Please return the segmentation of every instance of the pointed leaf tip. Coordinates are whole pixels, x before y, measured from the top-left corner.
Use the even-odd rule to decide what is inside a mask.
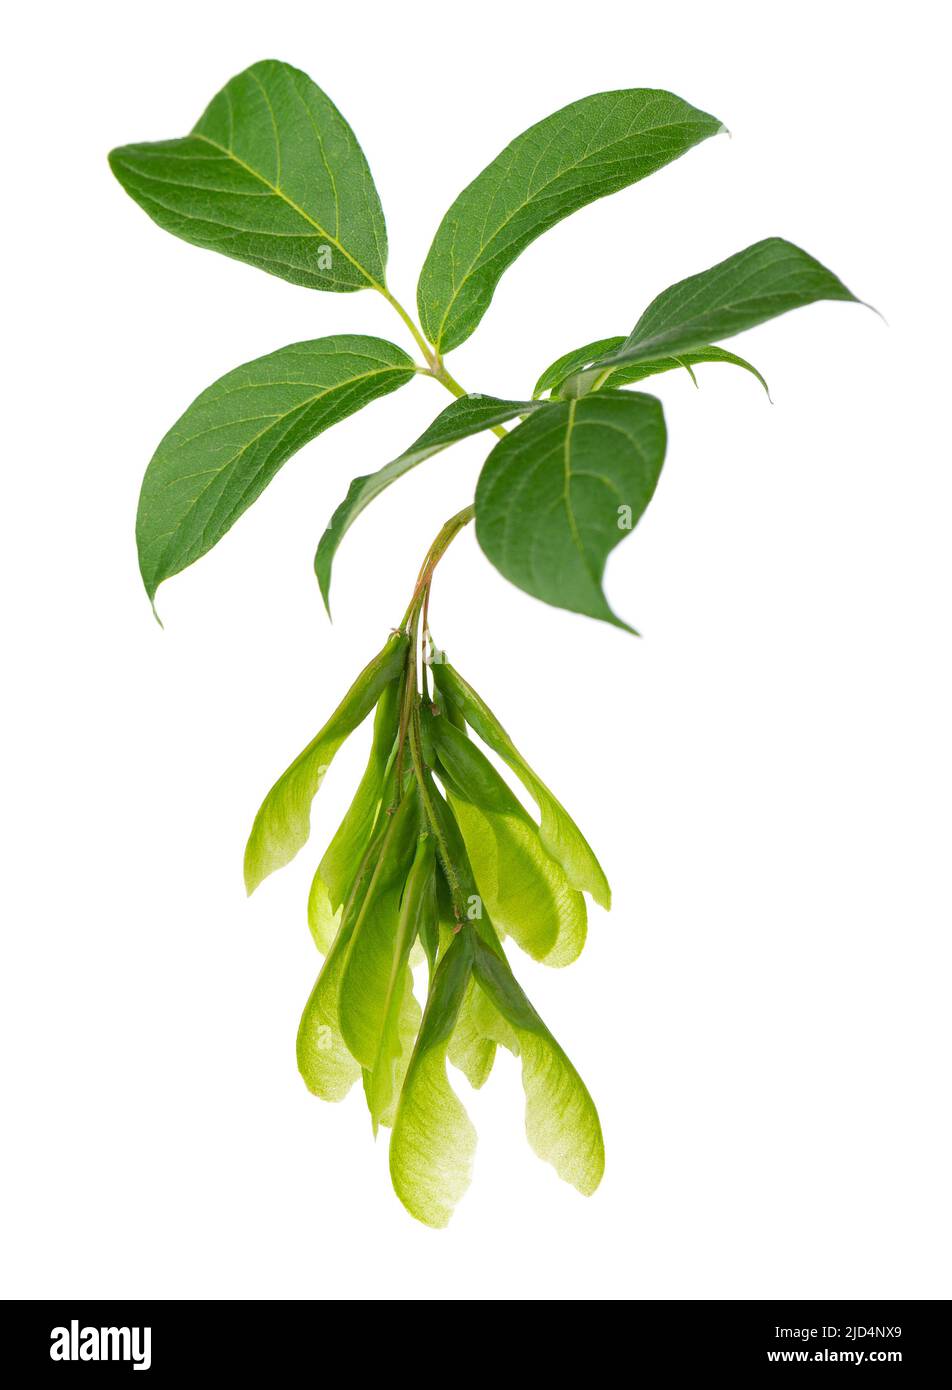
[[[768,237],[663,291],[649,305],[622,346],[597,359],[565,384],[579,393],[606,370],[662,357],[684,354],[732,336],[799,307],[826,300],[861,303],[833,273],[803,249],[780,237]]]
[[[446,353],[470,336],[489,307],[495,288],[507,268],[542,233],[590,202],[631,185],[673,161],[720,130],[720,121],[664,90],[630,89],[599,93],[574,102],[520,133],[460,194],[442,219],[422,269],[417,294],[421,326],[438,353]]]
[[[237,75],[214,97],[190,133],[182,138],[125,145],[109,153],[110,169],[125,190],[159,226],[191,244],[216,251],[303,287],[345,293],[384,284],[387,253],[386,227],[377,191],[365,158],[353,131],[324,92],[304,72],[278,60],[263,60]]]
[[[140,568],[146,590],[153,601],[159,585],[210,551],[261,494],[287,460],[310,440],[371,402],[405,385],[414,375],[412,359],[399,347],[383,339],[349,333],[293,344],[237,367],[200,393],[159,444],[143,478],[135,525]]]
[[[654,494],[665,456],[666,432],[661,404],[654,396],[620,391],[601,391],[574,400],[548,403],[499,442],[490,453],[478,481],[475,500],[477,540],[489,560],[512,583],[544,602],[604,621],[635,635],[637,631],[611,609],[601,584],[608,555],[635,527]]]

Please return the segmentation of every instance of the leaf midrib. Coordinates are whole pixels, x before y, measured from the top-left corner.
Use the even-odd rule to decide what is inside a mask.
[[[563,446],[563,466],[564,472],[563,501],[573,541],[585,568],[588,569],[587,559],[575,519],[571,501],[571,441],[574,428],[577,400],[573,399],[570,404]]]
[[[785,246],[779,254],[763,262],[752,264],[740,278],[731,284],[732,298],[709,304],[699,311],[691,307],[706,290],[713,289],[716,293],[724,278],[730,276],[733,267],[722,265],[718,276],[709,279],[710,272],[702,272],[696,277],[699,282],[686,297],[672,304],[671,311],[675,321],[667,327],[651,332],[639,339],[637,326],[626,344],[617,351],[624,352],[626,347],[643,351],[647,348],[652,351],[674,332],[683,332],[697,325],[699,335],[704,332],[701,320],[707,315],[739,313],[753,301],[772,298],[785,294],[784,290],[775,286],[760,295],[745,295],[744,290],[751,280],[783,263],[794,259]],[[649,306],[642,318],[648,314],[653,306]],[[686,347],[683,351],[694,350]]]
[[[214,481],[224,470],[235,465],[250,448],[273,429],[332,393],[373,377],[387,373],[412,370],[411,366],[394,364],[360,374],[333,384],[307,398],[281,414],[269,418],[269,424],[251,438],[218,467],[207,471],[210,475],[209,480],[195,495],[174,528],[156,539],[156,544],[176,534],[191,515]],[[166,486],[202,475],[196,474],[170,481]],[[167,557],[166,549],[161,556],[162,567]]]
[[[269,180],[259,171],[244,161],[232,150],[198,131],[192,131],[192,137],[203,141],[225,155],[262,184],[331,243],[355,268],[365,279],[369,286],[381,293],[385,293],[385,286],[372,275],[346,248],[338,238],[309,214],[280,188]]]
[[[613,141],[597,149],[589,149],[585,155],[573,163],[560,168],[558,172],[516,206],[496,228],[489,239],[482,242],[459,282],[455,287],[440,322],[434,345],[439,353],[448,317],[464,287],[472,276],[474,268],[487,249],[521,211],[542,196],[549,187],[577,169],[596,154],[601,155],[631,138],[631,132],[626,136]],[[653,126],[637,132],[639,136],[655,135],[676,125],[685,123],[681,121]],[[541,161],[541,154],[537,163]]]

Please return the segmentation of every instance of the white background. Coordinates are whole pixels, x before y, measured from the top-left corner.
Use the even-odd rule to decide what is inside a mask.
[[[948,184],[947,113],[937,6],[861,4],[479,5],[164,4],[21,7],[5,42],[4,593],[2,1099],[2,1291],[10,1296],[528,1299],[949,1296],[949,599],[948,258],[938,197]],[[295,1073],[294,1031],[318,963],[304,921],[308,877],[365,756],[360,737],[341,753],[317,804],[314,844],[247,903],[240,878],[243,842],[261,794],[314,731],[403,610],[422,551],[445,517],[469,500],[488,441],[475,439],[423,466],[372,506],[342,545],[335,578],[336,625],[327,625],[310,567],[316,539],[349,482],[403,448],[449,399],[422,379],[304,449],[218,547],[159,594],[165,632],[153,622],[137,573],[132,527],[140,478],[157,440],[197,393],[230,367],[287,343],[345,329],[408,339],[379,297],[317,295],[178,241],[156,228],[111,179],[104,155],[115,144],[184,134],[227,78],[263,56],[296,63],[329,91],[363,141],[389,219],[391,286],[407,302],[435,226],[457,192],[522,128],[581,94],[624,86],[664,86],[720,116],[733,132],[547,233],[505,276],[480,330],[450,361],[469,388],[519,396],[554,355],[592,337],[626,332],[659,289],[769,234],[802,243],[887,317],[848,304],[815,305],[732,342],[770,379],[773,407],[750,377],[720,366],[658,379],[671,433],[666,470],[650,513],[609,563],[608,596],[644,640],[543,606],[503,582],[465,533],[442,564],[432,608],[435,633],[584,826],[615,885],[613,913],[593,910],[585,955],[564,973],[515,962],[530,995],[585,1077],[602,1113],[609,1167],[590,1202],[559,1182],[525,1145],[517,1065],[505,1055],[481,1094],[456,1077],[480,1135],[474,1184],[445,1233],[415,1225],[395,1199],[358,1093],[336,1108],[311,1098]]]

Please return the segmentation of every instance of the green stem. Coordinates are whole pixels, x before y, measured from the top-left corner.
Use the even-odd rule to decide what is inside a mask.
[[[429,691],[428,660],[431,641],[428,622],[428,613],[430,593],[430,585],[427,584],[423,593],[422,606],[422,618],[420,635],[422,660],[421,679],[422,695],[424,702],[428,703],[430,698]]]
[[[432,375],[436,363],[436,358],[412,317],[400,302],[386,286],[374,285],[399,316],[407,327],[424,356]],[[461,389],[460,394],[466,394]]]
[[[403,625],[408,631],[410,639],[399,717],[396,767],[397,771],[397,802],[400,798],[405,749],[408,737],[411,714],[417,696],[416,677],[417,626],[419,618],[419,609],[413,613],[411,604],[410,618],[406,619]]]
[[[419,693],[417,689],[417,643],[420,636],[421,620],[425,623],[430,587],[435,568],[457,534],[474,518],[474,507],[470,504],[446,522],[432,543],[423,561],[409,606],[401,624],[401,630],[407,631],[410,641],[399,720],[397,764],[397,777],[399,785],[407,745],[427,822],[433,834],[453,900],[455,916],[462,923],[464,912],[464,901],[462,889],[433,801],[433,792],[423,752]]]
[[[459,397],[468,394],[465,389],[451,374],[441,359],[438,359],[433,368],[431,374],[455,396]]]
[[[408,633],[411,641],[398,733],[397,780],[399,788],[406,744],[409,741],[418,781],[422,778],[414,751],[415,740],[419,744],[418,709],[416,709],[417,725],[415,730],[411,708],[417,701],[417,668],[416,651],[421,612],[423,616],[422,640],[425,647],[428,640],[427,614],[430,586],[435,567],[459,531],[473,519],[476,509],[470,504],[445,523],[425,556],[411,600],[399,628]],[[408,328],[428,363],[426,372],[443,385],[456,398],[466,395],[466,390],[450,373],[439,356],[432,351],[411,315],[387,287],[374,282],[374,286],[388,302]],[[440,830],[427,809],[437,843],[441,845]],[[424,650],[423,691],[427,695],[426,655]],[[499,437],[505,437],[506,431],[499,425],[492,428]],[[426,802],[426,791],[421,782],[421,795]],[[452,870],[447,866],[448,879]]]
[[[441,383],[457,399],[469,393],[450,373],[443,362],[441,357],[432,350],[411,315],[386,286],[373,282],[374,286],[397,313],[414,338],[426,361],[428,374]],[[502,426],[496,425],[491,428],[499,437],[505,437],[506,431]]]
[[[400,630],[409,631],[411,623],[417,617],[436,566],[455,537],[475,516],[475,507],[469,504],[445,523],[429,549],[421,567],[412,597],[400,625]]]
[[[417,690],[417,643],[422,615],[424,644],[428,640],[427,615],[430,587],[436,566],[457,534],[474,518],[476,508],[470,503],[444,524],[425,556],[412,597],[400,626],[411,637],[399,717],[397,759],[397,787],[401,785],[405,748],[409,745],[411,760],[426,820],[434,836],[452,899],[457,923],[461,927],[465,914],[463,890],[433,802],[433,785],[424,760],[420,714],[420,697]],[[442,384],[456,399],[469,393],[446,368],[440,356],[432,350],[412,317],[387,287],[374,282],[374,286],[393,308],[410,332],[427,362],[427,373]],[[497,424],[492,430],[501,438],[508,432]],[[423,689],[426,694],[426,674],[424,666]]]

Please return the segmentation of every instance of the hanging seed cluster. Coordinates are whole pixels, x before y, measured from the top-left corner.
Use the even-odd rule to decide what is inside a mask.
[[[213,250],[313,292],[376,292],[395,314],[414,354],[383,337],[339,332],[285,346],[235,367],[200,393],[159,443],[143,480],[136,525],[139,565],[148,597],[215,546],[293,454],[352,413],[424,376],[441,384],[454,398],[409,446],[352,482],[318,540],[313,568],[327,607],[336,552],[363,510],[411,469],[462,440],[489,431],[499,436],[483,463],[472,504],[444,527],[442,545],[471,520],[484,557],[512,584],[545,603],[634,631],[611,607],[602,585],[608,555],[634,530],[654,495],[666,457],[667,429],[660,400],[630,387],[665,373],[728,364],[768,387],[759,370],[720,342],[781,314],[820,301],[858,302],[838,277],[803,249],[777,236],[763,239],[657,293],[627,333],[617,331],[561,353],[517,399],[466,391],[446,365],[446,356],[477,330],[506,271],[535,239],[582,206],[638,182],[725,130],[720,120],[667,91],[640,87],[598,93],[570,103],[522,132],[461,191],[440,222],[419,273],[415,318],[387,285],[387,226],[376,186],[357,136],[322,88],[291,64],[267,59],[236,75],[216,94],[188,135],[113,149],[109,163],[120,184],[157,225],[195,246]],[[278,781],[259,812],[245,858],[249,890],[296,854],[308,837],[311,801],[339,745],[375,710],[371,757],[350,809],[318,866],[308,904],[312,931],[325,962],[302,1019],[297,1052],[302,1075],[316,1095],[337,1101],[361,1078],[374,1125],[391,1127],[391,1170],[397,1193],[416,1217],[441,1226],[467,1182],[475,1136],[447,1077],[447,1058],[481,1086],[501,1045],[521,1058],[531,1145],[584,1193],[596,1188],[604,1161],[598,1120],[588,1092],[513,978],[502,943],[508,936],[535,959],[562,966],[576,957],[585,938],[585,893],[607,908],[608,884],[584,838],[470,686],[449,666],[434,663],[431,693],[422,659],[431,565],[400,628],[311,744]],[[535,802],[539,819],[531,817],[485,756],[486,747],[502,757]],[[430,972],[424,1009],[414,995],[412,968],[418,951]],[[586,271],[605,257],[593,244],[577,258]]]
[[[428,634],[418,635],[429,586],[411,606],[408,620],[361,673],[323,728],[274,785],[257,814],[245,855],[248,892],[297,853],[309,838],[311,802],[338,747],[373,712],[373,732],[368,761],[352,801],[316,868],[307,904],[310,929],[324,961],[303,1012],[297,1038],[298,1067],[310,1091],[327,1101],[340,1101],[361,1082],[373,1128],[390,1127],[390,1171],[396,1193],[415,1218],[444,1227],[469,1182],[476,1135],[447,1073],[448,1060],[478,1088],[489,1078],[499,1045],[520,1059],[526,1099],[526,1133],[534,1151],[584,1194],[593,1193],[603,1175],[604,1153],[598,1115],[586,1086],[517,983],[502,942],[507,936],[535,960],[565,966],[581,952],[586,932],[586,892],[607,909],[610,902],[608,883],[588,843],[568,813],[523,759],[496,717],[467,681],[445,660],[423,661],[433,650]],[[520,780],[538,809],[532,817],[485,754],[491,748]],[[415,990],[414,961],[425,967],[426,992]]]

